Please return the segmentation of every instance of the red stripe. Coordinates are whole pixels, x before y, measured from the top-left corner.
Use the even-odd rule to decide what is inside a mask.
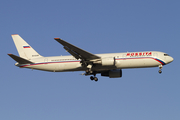
[[[79,61],[63,61],[61,62],[50,62],[38,63],[32,64],[28,65],[30,64],[26,65],[20,66],[21,67],[31,66],[44,64],[48,64],[61,63],[68,63],[77,62],[81,62]],[[121,60],[134,59],[151,59],[155,60],[163,65],[164,65],[166,64],[161,61],[157,59],[153,58],[120,58],[115,60]]]

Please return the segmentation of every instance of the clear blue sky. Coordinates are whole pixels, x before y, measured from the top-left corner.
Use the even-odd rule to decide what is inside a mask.
[[[21,0],[6,0],[1,2],[0,7],[0,51],[1,60],[0,65],[1,69],[0,76],[0,120],[180,120],[180,90],[179,63],[180,59],[179,55],[180,49],[180,0],[153,0],[149,1],[143,0],[92,0],[88,1],[82,0],[33,0],[29,1]],[[98,76],[99,82],[90,81],[89,77],[79,75],[84,72],[72,72],[56,73],[25,69],[21,69],[15,66],[15,62],[7,54],[9,53],[18,54],[10,34],[18,34],[23,38],[36,50],[43,56],[48,56],[69,55],[58,42],[52,38],[59,37],[75,45],[92,53],[108,53],[132,51],[149,51],[149,50],[166,52],[174,58],[174,61],[163,68],[163,73],[160,75],[157,68],[131,69],[123,70],[123,77],[114,79]]]

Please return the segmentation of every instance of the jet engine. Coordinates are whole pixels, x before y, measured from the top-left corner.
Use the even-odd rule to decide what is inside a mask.
[[[101,76],[103,76],[111,78],[117,78],[122,77],[122,70],[120,69],[116,69],[118,70],[111,70],[104,72],[101,73]]]
[[[115,65],[115,57],[109,57],[107,58],[102,58],[101,61],[102,66],[111,66]]]

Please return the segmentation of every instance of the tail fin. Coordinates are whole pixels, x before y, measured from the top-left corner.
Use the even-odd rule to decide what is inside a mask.
[[[30,59],[34,58],[43,57],[35,51],[30,45],[17,34],[13,34],[15,35],[12,35],[12,37],[18,52],[20,57],[24,58],[25,59]]]

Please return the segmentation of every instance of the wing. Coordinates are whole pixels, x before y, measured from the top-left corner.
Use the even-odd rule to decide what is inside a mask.
[[[86,51],[71,44],[59,38],[54,38],[56,41],[63,45],[65,50],[66,50],[73,56],[77,59],[85,60],[100,59],[100,57],[91,53],[90,53]]]

